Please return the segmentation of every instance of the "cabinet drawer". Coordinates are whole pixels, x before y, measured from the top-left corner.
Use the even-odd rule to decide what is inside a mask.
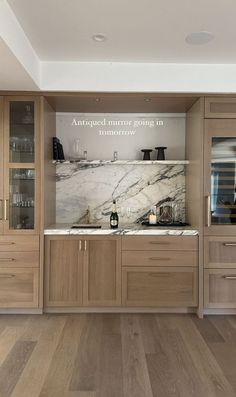
[[[198,273],[196,268],[183,268],[149,267],[142,268],[140,267],[124,267],[122,270],[122,301],[124,306],[155,307],[161,306],[166,307],[183,307],[187,306],[190,307],[197,306],[197,296],[198,298],[197,287],[198,283],[197,278]]]
[[[4,252],[0,251],[0,267],[39,267],[39,251],[25,252],[10,252],[8,251]]]
[[[207,97],[209,98],[205,98],[205,118],[236,118],[236,98],[227,98]]]
[[[161,250],[198,250],[198,236],[122,236],[122,250],[146,250],[150,251]]]
[[[152,251],[122,251],[122,266],[167,266],[165,267],[174,266],[189,266],[196,267],[198,264],[198,253],[195,251],[164,251],[164,250],[156,253]]]
[[[232,237],[223,238],[221,237],[209,237],[204,239],[204,268],[236,268],[236,238]]]
[[[0,268],[0,307],[3,308],[12,307],[17,308],[34,307],[38,307],[38,269],[34,268],[33,269],[29,268]]]
[[[206,269],[204,272],[204,303],[206,308],[236,308],[236,269]]]
[[[12,252],[23,251],[38,251],[39,249],[39,236],[0,236],[0,251],[8,251]]]

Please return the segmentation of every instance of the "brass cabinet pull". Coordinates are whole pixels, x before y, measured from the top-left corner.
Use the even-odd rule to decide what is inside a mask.
[[[171,260],[171,258],[167,258],[163,257],[165,258],[159,257],[151,257],[147,259],[152,260],[159,260],[166,261]]]
[[[0,261],[10,261],[8,262],[12,261],[15,261],[17,259],[13,258],[0,258]]]
[[[236,276],[222,276],[226,279],[233,280],[236,280]]]
[[[3,220],[4,218],[3,204],[3,200],[1,198],[0,203],[0,220]]]
[[[8,207],[9,201],[8,200],[4,200],[4,220],[8,220],[8,219],[9,205]]]
[[[160,242],[156,241],[149,241],[149,244],[164,245],[168,245],[171,243],[167,242],[162,242],[158,241]]]
[[[79,241],[79,251],[83,250],[82,249],[82,243],[80,239]]]
[[[84,244],[84,250],[87,251],[87,241],[85,239]]]
[[[171,273],[158,272],[154,273],[156,272],[152,273],[148,273],[150,277],[158,277],[167,276],[167,278],[170,274]]]
[[[209,227],[211,226],[211,198],[210,196],[206,196],[206,226]]]
[[[0,242],[0,245],[13,245],[16,243],[14,242]]]
[[[0,274],[0,278],[13,278],[16,276],[13,274]]]
[[[224,246],[236,246],[236,243],[223,243]]]

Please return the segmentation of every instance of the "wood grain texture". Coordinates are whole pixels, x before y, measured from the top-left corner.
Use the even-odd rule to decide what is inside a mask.
[[[236,316],[210,316],[200,320],[195,315],[162,314],[75,314],[71,315],[16,316],[0,316],[0,383],[0,397],[152,397],[232,397],[236,395],[236,369],[235,365],[236,347]]]

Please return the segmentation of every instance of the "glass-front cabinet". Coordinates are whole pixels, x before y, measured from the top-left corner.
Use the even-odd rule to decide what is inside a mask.
[[[39,227],[38,222],[38,197],[39,156],[39,123],[38,119],[39,109],[39,104],[38,99],[27,97],[13,98],[6,96],[4,110],[4,192],[3,209],[4,233],[10,234],[26,233],[36,233]]]
[[[230,235],[235,234],[236,230],[236,119],[229,120],[229,119],[218,120],[206,120],[204,153],[205,159],[204,191],[205,195],[205,234],[221,234]]]

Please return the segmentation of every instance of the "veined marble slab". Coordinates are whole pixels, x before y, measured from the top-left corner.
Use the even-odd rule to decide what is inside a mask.
[[[57,223],[86,223],[85,217],[86,211],[89,205],[91,216],[90,223],[108,223],[112,206],[112,200],[116,199],[120,223],[133,224],[147,217],[151,208],[155,205],[159,208],[164,202],[173,203],[178,209],[178,220],[185,222],[185,166],[181,165],[151,164],[148,166],[140,164],[112,164],[87,162],[85,163],[57,164],[57,176],[56,193]]]
[[[73,229],[69,227],[59,226],[55,226],[57,225],[45,229],[44,234],[47,235],[122,235],[157,235],[161,236],[165,235],[176,236],[189,236],[198,235],[198,230],[188,227],[172,228],[164,227],[166,228],[149,228],[151,227],[146,228],[138,225],[131,228],[123,227],[116,229],[111,229],[107,227],[103,227],[100,229]]]

